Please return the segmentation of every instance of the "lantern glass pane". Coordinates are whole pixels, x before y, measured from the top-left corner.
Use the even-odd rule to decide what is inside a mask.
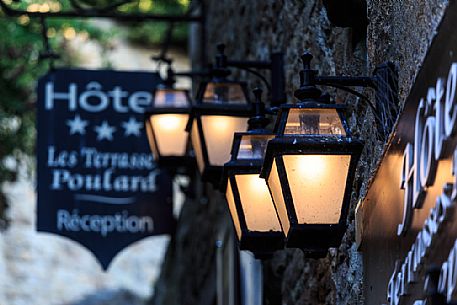
[[[226,198],[228,203],[229,209],[233,222],[238,238],[241,239],[242,234],[240,226],[240,223],[236,208],[234,198],[233,191],[229,178],[226,193]]]
[[[202,142],[201,142],[197,119],[194,119],[192,123],[191,136],[191,140],[197,163],[198,168],[200,172],[203,172],[204,166],[204,160],[202,148]]]
[[[336,109],[296,109],[292,108],[289,112],[284,133],[287,134],[321,135],[331,135],[346,136],[346,133],[339,115]]]
[[[153,153],[154,160],[158,161],[157,160],[159,156],[158,148],[157,148],[153,131],[151,125],[150,120],[146,120],[145,124],[146,128],[146,131],[150,148]]]
[[[240,196],[240,198],[248,230],[251,231],[263,232],[274,231],[281,231],[281,227],[275,210],[274,205],[265,180],[260,178],[258,174],[244,174],[240,175],[236,175],[235,177]]]
[[[283,158],[295,209],[299,224],[337,224],[340,219],[342,206],[351,156],[349,155],[284,155]]]
[[[279,178],[276,159],[274,158],[272,168],[269,175],[267,179],[268,185],[276,208],[277,214],[281,223],[282,228],[287,237],[288,231],[289,233],[290,225],[288,215],[282,191],[281,182]]]
[[[156,138],[158,151],[159,151],[161,156],[184,156],[186,152],[188,134],[185,130],[188,119],[188,114],[156,114],[150,116],[150,121]]]
[[[203,130],[204,135],[207,147],[209,162],[211,166],[223,166],[230,158],[231,147],[233,142],[234,132],[242,132],[246,131],[248,118],[227,116],[206,115],[201,117]]]
[[[242,86],[238,83],[211,82],[206,85],[203,97],[203,103],[215,103],[238,104],[247,104],[247,99],[243,90]]]
[[[189,103],[187,94],[185,90],[172,89],[166,88],[159,88],[155,90],[154,101],[154,107],[188,107]]]
[[[239,150],[237,155],[237,159],[257,159],[261,160],[265,158],[264,157],[268,141],[275,137],[273,135],[243,135],[241,138]]]

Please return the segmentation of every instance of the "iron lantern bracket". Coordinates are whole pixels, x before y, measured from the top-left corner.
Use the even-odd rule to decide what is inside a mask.
[[[253,130],[264,130],[270,122],[270,119],[265,116],[266,111],[265,106],[261,99],[262,91],[260,88],[256,88],[252,91],[255,97],[255,101],[253,104],[254,109],[254,113],[252,117],[248,120],[248,130],[252,131]]]
[[[216,71],[230,67],[241,69],[258,77],[265,85],[271,98],[271,107],[277,107],[286,102],[285,85],[284,62],[283,53],[272,53],[269,60],[261,61],[253,60],[255,61],[247,60],[236,60],[228,59],[224,53],[226,45],[222,44],[217,45],[218,53],[216,56],[216,66],[214,70]],[[270,82],[259,72],[256,70],[267,70],[271,71]]]
[[[176,82],[176,77],[188,77],[192,78],[199,77],[210,77],[212,72],[202,70],[180,71],[176,72],[172,66],[173,62],[172,58],[157,56],[152,56],[151,59],[159,63],[164,62],[167,66],[166,75],[163,81],[166,87],[172,88]]]
[[[313,57],[310,53],[305,52],[301,57],[303,64],[303,69],[300,73],[300,79],[301,87],[293,93],[298,100],[303,101],[311,98],[315,99],[319,98],[322,94],[321,90],[316,87],[316,85],[332,87],[348,92],[360,98],[372,110],[377,127],[378,133],[385,139],[390,133],[395,123],[399,109],[398,84],[398,72],[394,64],[390,62],[385,63],[377,67],[374,71],[372,76],[363,76],[359,77],[347,76],[323,76],[317,75],[317,70],[311,69],[310,64]],[[370,88],[375,91],[375,103],[372,102],[370,98],[349,87],[359,87]]]

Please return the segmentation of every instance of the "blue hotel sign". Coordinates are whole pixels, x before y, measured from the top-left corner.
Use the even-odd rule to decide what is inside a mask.
[[[143,126],[143,112],[152,102],[152,89],[161,81],[157,73],[75,70],[55,70],[40,79],[38,85],[37,121],[38,139],[37,147],[38,179],[37,230],[67,237],[83,245],[93,253],[105,270],[116,254],[132,243],[148,236],[172,233],[174,226],[172,210],[172,188],[170,178],[156,167],[151,154]]]

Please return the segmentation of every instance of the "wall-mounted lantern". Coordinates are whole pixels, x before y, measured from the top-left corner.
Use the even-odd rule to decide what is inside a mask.
[[[248,118],[253,114],[251,104],[249,100],[245,82],[228,81],[227,76],[231,73],[226,67],[235,67],[246,71],[255,75],[265,83],[268,89],[268,93],[271,98],[273,107],[285,102],[283,56],[280,52],[272,54],[269,61],[228,60],[224,53],[225,46],[221,43],[218,47],[212,81],[202,83],[197,94],[196,103],[192,108],[192,115],[187,128],[191,135],[192,144],[195,154],[198,167],[202,176],[202,180],[219,184],[224,163],[230,159],[230,151],[234,132],[246,131]],[[271,84],[256,70],[271,70]]]
[[[343,115],[344,105],[330,103],[329,98],[323,98],[319,89],[313,85],[317,72],[310,69],[311,54],[306,54],[302,57],[305,69],[301,72],[301,88],[295,91],[295,97],[300,101],[296,104],[282,105],[278,115],[275,130],[276,136],[268,143],[261,175],[266,181],[274,201],[277,213],[286,237],[286,246],[302,248],[311,252],[325,253],[328,247],[338,246],[346,227],[346,223],[356,166],[363,147],[362,143],[352,137]]]
[[[212,72],[213,78],[208,82],[202,82],[198,91],[195,105],[192,108],[192,114],[187,129],[190,133],[192,143],[198,167],[203,181],[212,182],[216,184],[220,182],[223,166],[230,158],[230,151],[234,133],[247,130],[247,122],[252,113],[252,107],[247,94],[246,84],[242,82],[227,80],[227,76],[231,73],[227,68],[223,45],[218,45],[219,53],[216,57],[216,62],[215,67]]]
[[[249,121],[249,131],[241,133],[235,133],[230,161],[224,165],[224,178],[222,188],[225,192],[230,212],[239,242],[240,250],[250,250],[257,257],[263,257],[270,254],[276,250],[283,249],[285,237],[278,219],[272,199],[265,181],[259,177],[268,141],[274,137],[273,133],[265,129],[270,121],[264,116],[265,106],[260,100],[262,90],[256,89],[254,93],[256,97],[255,107],[256,113]]]
[[[168,67],[167,76],[163,83],[155,91],[152,107],[146,111],[145,119],[145,123],[148,140],[156,162],[167,167],[188,166],[194,159],[188,154],[189,146],[189,137],[186,131],[186,126],[189,119],[190,111],[192,103],[189,94],[188,90],[174,88],[175,78],[175,74],[171,67],[171,61],[168,61]]]

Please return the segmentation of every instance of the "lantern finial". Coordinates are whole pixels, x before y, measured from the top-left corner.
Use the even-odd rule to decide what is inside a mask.
[[[317,99],[321,96],[322,92],[315,85],[315,77],[317,74],[316,70],[311,69],[310,64],[313,57],[310,53],[305,51],[301,57],[303,65],[303,69],[300,73],[300,88],[294,92],[294,96],[301,102],[305,102],[311,99]]]
[[[253,117],[251,117],[248,121],[248,130],[260,129],[264,129],[270,122],[270,120],[269,119],[265,117],[265,105],[262,101],[261,99],[262,93],[263,92],[261,88],[257,87],[252,91],[255,97],[255,101],[253,104],[255,113]]]
[[[173,60],[172,59],[168,59],[166,62],[168,66],[167,67],[167,71],[166,78],[164,81],[165,86],[169,87],[167,88],[172,88],[176,82],[175,76],[175,72],[172,67]]]
[[[311,69],[310,66],[311,61],[313,58],[312,54],[307,51],[304,51],[302,55],[301,54],[301,58],[303,66],[303,70],[309,70]]]
[[[217,50],[218,52],[215,57],[215,66],[212,72],[213,72],[214,77],[219,78],[223,78],[227,77],[231,73],[229,69],[227,69],[227,57],[225,54],[225,44],[221,43],[217,45]]]

